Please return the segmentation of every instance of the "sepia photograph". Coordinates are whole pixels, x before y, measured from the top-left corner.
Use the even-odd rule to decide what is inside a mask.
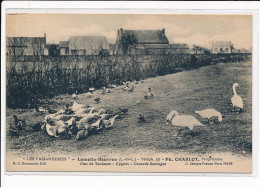
[[[171,173],[184,172],[252,173],[252,42],[253,16],[249,14],[112,14],[39,13],[6,13],[6,128],[5,132],[6,146],[6,172],[167,172]]]

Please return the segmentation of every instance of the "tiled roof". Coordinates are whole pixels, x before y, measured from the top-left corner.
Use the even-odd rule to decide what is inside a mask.
[[[123,34],[135,35],[133,36],[137,39],[137,43],[140,44],[168,44],[169,42],[163,31],[165,30],[125,30],[121,29]]]

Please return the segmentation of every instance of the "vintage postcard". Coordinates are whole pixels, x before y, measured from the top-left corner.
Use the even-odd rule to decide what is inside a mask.
[[[161,172],[176,173],[180,172],[219,173],[252,173],[252,15],[238,14],[97,14],[46,13],[6,13],[6,172]]]

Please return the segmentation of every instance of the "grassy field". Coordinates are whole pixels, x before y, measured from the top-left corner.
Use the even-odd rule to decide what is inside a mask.
[[[198,69],[154,78],[150,78],[144,81],[144,83],[136,84],[134,92],[130,93],[122,91],[123,86],[112,89],[112,93],[102,95],[100,91],[95,91],[93,98],[87,98],[81,93],[77,102],[85,104],[92,104],[98,107],[109,108],[117,112],[119,107],[129,109],[127,116],[122,119],[118,119],[110,130],[105,130],[101,131],[97,134],[89,136],[85,141],[77,141],[73,138],[68,140],[64,140],[51,137],[41,132],[32,132],[31,126],[43,120],[45,115],[31,110],[15,110],[7,109],[7,122],[12,115],[16,114],[18,118],[25,119],[27,123],[26,130],[22,131],[19,136],[10,136],[7,128],[7,149],[20,155],[25,155],[35,153],[72,153],[81,154],[90,151],[101,151],[105,149],[115,150],[115,152],[124,153],[130,148],[136,150],[148,149],[157,152],[165,153],[170,152],[206,153],[223,152],[230,152],[234,154],[250,156],[252,151],[252,83],[251,79],[252,69],[252,62],[233,63],[219,64],[205,67]],[[193,112],[196,110],[201,110],[206,108],[213,108],[221,112],[223,116],[223,122],[219,124],[206,124],[206,127],[194,127],[194,133],[190,133],[189,130],[184,130],[178,136],[179,128],[171,125],[166,125],[166,116],[172,110],[176,110],[181,114],[187,114],[192,115],[202,122],[205,121]],[[234,82],[239,83],[241,87],[237,89],[237,93],[243,98],[245,108],[242,113],[233,112],[231,103],[232,91],[232,86]],[[61,95],[49,100],[48,103],[54,109],[64,108],[66,103],[73,103],[72,97],[65,95]],[[150,99],[144,99],[144,93],[150,87],[154,91],[155,97]],[[138,121],[138,117],[141,112],[146,117],[146,123],[140,124]],[[97,104],[92,100],[96,97],[101,97],[101,103]]]

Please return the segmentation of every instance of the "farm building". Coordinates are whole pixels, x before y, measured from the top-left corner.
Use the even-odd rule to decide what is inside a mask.
[[[220,41],[216,42],[212,42],[212,53],[232,53],[234,48],[232,43],[230,42],[232,41]]]
[[[58,56],[59,54],[59,50],[58,49],[59,45],[57,44],[51,43],[53,44],[47,44],[46,47],[48,50],[49,56]]]
[[[35,56],[48,55],[48,50],[46,46],[46,34],[44,34],[44,37],[7,37],[7,55],[15,56],[24,55],[30,55]]]
[[[189,50],[189,46],[186,44],[170,44],[171,52],[172,53],[180,54],[184,54],[188,52]]]
[[[59,44],[58,48],[59,50],[59,54],[62,55],[69,55],[68,41],[60,41]]]
[[[150,54],[160,54],[164,52],[166,52],[170,49],[169,42],[165,34],[165,29],[159,30],[123,30],[122,28],[118,30],[116,44],[116,53],[120,55],[123,54],[137,54],[135,55],[143,54],[141,55]]]
[[[100,50],[108,50],[109,48],[109,46],[106,37],[102,36],[71,36],[68,41],[68,54],[71,55],[98,55]]]
[[[191,54],[210,54],[210,50],[206,48],[196,45],[193,45],[191,49],[189,49],[188,53]]]

